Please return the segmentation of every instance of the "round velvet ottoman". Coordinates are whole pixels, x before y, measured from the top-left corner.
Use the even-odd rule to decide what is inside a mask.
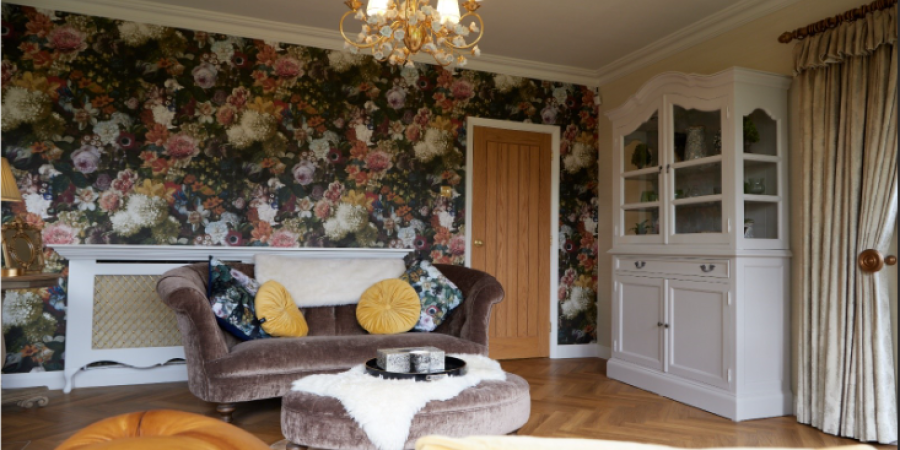
[[[235,426],[225,423],[220,420],[196,414],[171,410],[156,410],[125,414],[98,421],[82,429],[61,444],[56,450],[156,450],[160,449],[173,450],[269,450],[269,446],[253,435]]]
[[[479,384],[463,391],[458,396],[446,401],[431,401],[414,417],[404,449],[413,449],[418,438],[430,434],[436,434],[453,437],[463,437],[471,435],[503,435],[515,432],[528,421],[530,413],[530,399],[528,382],[516,375],[508,373],[506,381],[483,381]],[[365,433],[347,413],[340,401],[334,398],[295,391],[291,391],[282,398],[281,430],[289,442],[288,449],[309,447],[332,450],[377,450]],[[391,413],[386,409],[385,414]]]

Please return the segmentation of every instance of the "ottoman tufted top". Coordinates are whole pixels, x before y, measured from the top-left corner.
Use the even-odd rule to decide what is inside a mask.
[[[429,402],[413,419],[405,449],[413,449],[416,440],[420,437],[431,434],[459,437],[474,435],[502,435],[514,432],[526,423],[530,415],[530,399],[528,382],[516,375],[508,373],[506,381],[484,381],[449,400]],[[282,398],[282,432],[289,441],[302,446],[348,450],[377,450],[365,433],[347,413],[338,399],[296,391],[291,391]]]

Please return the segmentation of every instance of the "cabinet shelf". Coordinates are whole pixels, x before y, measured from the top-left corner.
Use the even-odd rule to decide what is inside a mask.
[[[652,168],[633,171],[623,173],[622,177],[628,180],[642,179],[643,180],[657,180],[659,173],[659,167],[652,167]]]
[[[672,169],[678,169],[685,168],[707,164],[713,164],[722,161],[722,155],[715,155],[712,156],[685,161],[674,163],[671,166]]]
[[[672,200],[671,203],[676,206],[683,205],[698,204],[696,203],[722,202],[722,194],[717,194],[715,195],[709,195],[678,199]]]
[[[622,209],[627,211],[644,210],[658,209],[660,205],[660,201],[655,201],[653,202],[649,202],[635,203],[625,204],[621,206]]]
[[[743,196],[745,202],[755,202],[776,203],[781,201],[781,197],[773,195],[762,195],[744,194]]]
[[[642,169],[625,172],[622,173],[622,178],[632,179],[639,178],[656,178],[659,174],[659,166],[654,166],[652,167],[647,167]]]
[[[754,154],[744,153],[743,156],[744,161],[752,161],[772,163],[777,163],[781,162],[781,158],[777,156],[760,154]]]

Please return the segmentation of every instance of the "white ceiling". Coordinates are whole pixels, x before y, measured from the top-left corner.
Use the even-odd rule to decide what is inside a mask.
[[[469,69],[595,86],[600,86],[652,63],[792,4],[799,0],[483,0],[480,11],[485,23],[485,34],[481,43],[482,57],[469,59]],[[9,0],[28,6],[249,37],[330,49],[341,49],[344,43],[337,30],[340,17],[348,10],[342,0]],[[422,57],[418,61],[430,63],[430,58]],[[354,26],[347,30],[354,33],[358,28]]]
[[[716,13],[746,0],[484,0],[479,11],[485,23],[485,34],[480,47],[485,54],[592,70],[599,69],[629,54]],[[348,9],[340,0],[148,0],[146,2],[193,8],[276,22],[320,28],[331,31],[337,28],[340,17]]]

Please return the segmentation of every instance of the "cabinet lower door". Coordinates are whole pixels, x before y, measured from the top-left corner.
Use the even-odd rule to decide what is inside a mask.
[[[622,276],[616,276],[617,288],[614,304],[614,340],[615,357],[627,361],[657,370],[663,370],[664,350],[662,319],[665,314],[664,309],[665,279]]]
[[[729,286],[722,284],[674,280],[668,280],[668,349],[667,372],[684,378],[719,387],[726,388],[730,387],[729,373],[732,363],[732,354],[733,307],[728,304]]]

